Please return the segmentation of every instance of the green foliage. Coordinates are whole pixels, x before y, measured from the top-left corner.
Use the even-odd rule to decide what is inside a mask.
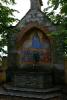
[[[13,0],[0,0],[0,52],[5,52],[6,53],[5,49],[4,51],[4,46],[7,46],[7,37],[8,39],[7,34],[11,32],[9,31],[11,31],[9,27],[11,26],[14,21],[16,21],[16,19],[14,19],[13,12],[17,10],[11,9],[8,7],[8,4],[15,4],[15,1]]]
[[[54,33],[54,35],[54,37],[59,36],[57,37],[62,37],[63,42],[63,46],[62,44],[64,50],[64,54],[67,55],[67,0],[48,0],[48,7],[45,12],[46,12],[46,14],[51,20],[54,24],[58,25],[59,29],[59,32],[58,33]],[[57,15],[55,12],[59,7],[59,12]],[[50,9],[52,9],[49,13],[48,10]],[[53,33],[51,34],[52,36],[53,34]],[[60,39],[60,41],[61,41],[61,40]]]
[[[53,8],[53,10],[56,10],[60,5],[60,13],[61,13],[66,15],[67,13],[67,0],[48,0],[48,4],[51,4]]]
[[[1,2],[8,4],[12,4],[10,3],[15,4],[15,0],[0,0],[0,2]]]

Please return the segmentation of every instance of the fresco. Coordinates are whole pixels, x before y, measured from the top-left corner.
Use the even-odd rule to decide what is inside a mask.
[[[28,62],[29,63],[34,62],[35,57],[37,60],[39,57],[39,62],[49,62],[50,56],[50,45],[48,40],[46,40],[48,39],[44,37],[42,33],[38,32],[34,32],[31,34],[30,35],[24,42],[22,46],[21,55],[22,55],[21,59],[22,57],[22,61],[20,61],[24,63],[25,61],[25,63]],[[37,59],[37,57],[38,57],[38,58]]]

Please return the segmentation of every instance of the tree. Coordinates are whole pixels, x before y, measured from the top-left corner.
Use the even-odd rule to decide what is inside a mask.
[[[7,35],[9,31],[10,33],[11,29],[9,27],[11,26],[14,21],[17,21],[14,19],[13,12],[17,10],[11,9],[9,8],[8,5],[13,4],[15,4],[15,0],[0,0],[0,52],[3,52],[8,53],[4,50],[4,46],[7,46],[7,37],[8,39]],[[1,54],[0,56],[1,58]]]
[[[53,23],[59,26],[59,30],[57,35],[57,33],[53,34],[56,38],[58,36],[63,38],[63,43],[64,55],[67,56],[67,0],[48,0],[48,8],[46,8],[45,13],[46,11],[46,15],[50,18]],[[57,15],[55,12],[59,7],[59,12]],[[51,10],[49,13],[48,10],[51,9]]]

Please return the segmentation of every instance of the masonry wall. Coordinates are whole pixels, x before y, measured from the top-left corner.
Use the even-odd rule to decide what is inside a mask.
[[[64,67],[65,75],[65,82],[67,85],[67,59],[66,57],[64,61],[65,65],[65,69]]]

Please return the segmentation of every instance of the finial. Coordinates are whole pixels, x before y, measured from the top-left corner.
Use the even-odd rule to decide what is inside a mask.
[[[42,0],[30,0],[31,2],[31,9],[40,9],[41,11],[41,6],[43,5],[42,2]]]

